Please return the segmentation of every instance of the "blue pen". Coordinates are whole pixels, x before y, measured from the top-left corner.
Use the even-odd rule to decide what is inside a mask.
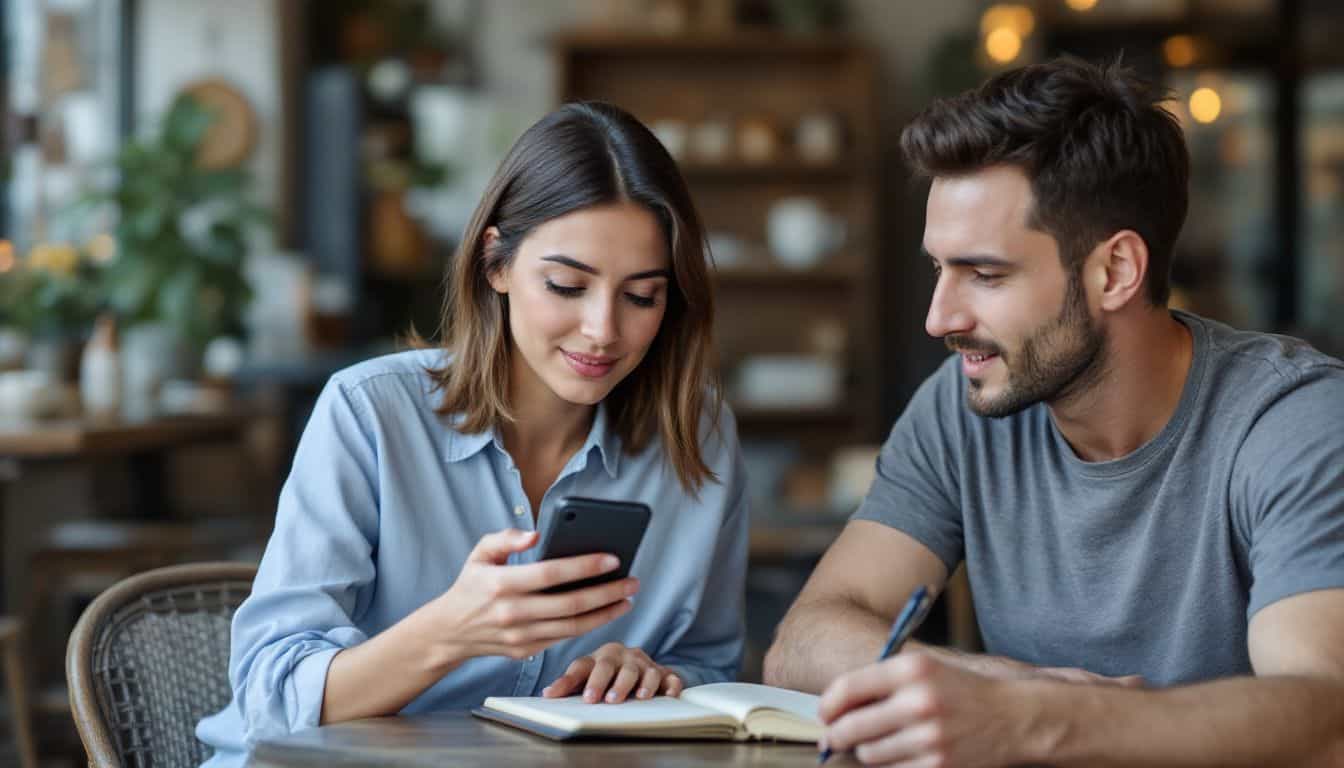
[[[887,640],[879,656],[878,661],[884,660],[897,653],[925,617],[933,602],[927,587],[921,584],[913,592],[894,622]],[[825,763],[832,754],[832,750],[828,747],[819,754],[819,764]]]

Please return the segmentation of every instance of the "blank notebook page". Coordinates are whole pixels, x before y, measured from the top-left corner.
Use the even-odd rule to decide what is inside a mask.
[[[740,721],[744,721],[752,710],[768,707],[788,712],[807,722],[819,722],[819,697],[810,694],[768,686],[745,683],[715,683],[687,689],[682,695],[688,701],[704,701],[705,705],[728,713]]]

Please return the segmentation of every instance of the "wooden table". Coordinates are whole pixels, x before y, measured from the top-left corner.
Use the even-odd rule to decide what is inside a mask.
[[[92,419],[0,420],[0,556],[5,552],[5,487],[20,481],[27,466],[124,460],[131,476],[129,510],[120,510],[140,519],[160,521],[171,518],[165,492],[166,457],[171,451],[190,445],[240,441],[247,426],[249,413],[238,407],[218,414],[182,416],[151,415],[133,418],[112,417]],[[4,602],[4,576],[0,570],[0,603]]]
[[[543,766],[628,766],[638,768],[697,766],[768,766],[817,768],[817,751],[814,745],[786,744],[752,744],[704,741],[603,741],[555,742],[498,724],[483,721],[462,710],[438,714],[367,719],[305,730],[277,740],[260,742],[248,761],[249,768],[346,768],[352,766],[518,767]],[[826,765],[845,766],[858,765],[850,756],[836,756]]]
[[[102,455],[118,455],[157,450],[192,442],[235,437],[247,421],[240,411],[233,409],[216,414],[181,416],[146,416],[135,418],[113,417],[82,419],[24,420],[0,420],[0,456],[19,459],[45,459],[78,458]]]

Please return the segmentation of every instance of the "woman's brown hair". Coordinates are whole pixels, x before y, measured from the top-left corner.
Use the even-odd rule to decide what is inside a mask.
[[[496,172],[466,228],[448,272],[443,316],[444,346],[452,355],[451,363],[429,372],[444,395],[438,413],[462,415],[455,427],[465,432],[482,432],[514,418],[508,400],[509,368],[512,362],[507,296],[494,292],[487,277],[510,265],[519,245],[533,229],[555,218],[592,206],[622,202],[636,203],[653,212],[666,238],[672,271],[665,314],[658,332],[642,362],[605,398],[610,418],[627,452],[639,452],[657,435],[684,489],[694,494],[706,479],[717,479],[701,455],[699,436],[702,412],[708,409],[716,426],[722,399],[716,378],[712,336],[713,300],[704,230],[677,165],[652,133],[631,115],[607,103],[568,103],[537,122],[518,139]],[[492,248],[485,248],[485,231],[493,225],[500,234]]]

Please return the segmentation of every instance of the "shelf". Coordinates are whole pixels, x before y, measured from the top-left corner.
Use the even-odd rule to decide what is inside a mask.
[[[727,161],[720,163],[709,163],[690,161],[679,161],[679,166],[685,178],[690,182],[726,182],[739,183],[747,181],[788,181],[793,180],[822,181],[847,181],[860,173],[860,165],[849,161],[829,163],[816,163],[790,158],[766,163],[752,163],[741,161]]]
[[[851,270],[834,267],[826,267],[798,270],[777,266],[748,266],[717,267],[712,274],[719,284],[726,287],[797,288],[813,289],[818,288],[834,288],[843,289],[851,287],[860,277]]]
[[[843,425],[854,419],[852,410],[843,406],[829,407],[800,407],[796,408],[776,407],[761,407],[749,406],[738,403],[730,403],[738,423],[760,426],[769,424],[786,425]]]
[[[820,557],[829,547],[845,526],[846,520],[842,518],[798,524],[788,523],[783,524],[753,520],[750,533],[749,552],[751,560],[758,566],[766,562],[804,558],[812,559]]]
[[[611,56],[620,55],[646,57],[660,55],[714,54],[741,57],[766,56],[776,59],[782,55],[834,55],[852,53],[852,41],[839,34],[790,34],[769,31],[739,30],[717,33],[712,32],[660,33],[603,29],[573,31],[556,37],[555,43],[572,52],[582,55]]]

